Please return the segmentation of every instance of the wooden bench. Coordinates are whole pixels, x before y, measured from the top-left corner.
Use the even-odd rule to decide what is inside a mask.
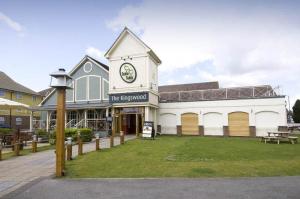
[[[298,137],[294,136],[290,136],[289,135],[288,140],[293,144],[298,142]]]
[[[264,141],[266,145],[267,141],[268,142],[276,141],[278,145],[279,143],[280,145],[280,141],[287,141],[287,140],[292,144],[294,144],[298,142],[298,137],[294,136],[283,137],[271,136],[264,136],[263,138],[262,136],[262,141]]]
[[[278,145],[280,142],[280,137],[272,136],[264,136],[263,138],[262,136],[262,139],[265,143],[265,145],[268,141],[273,142],[271,141],[276,141]]]

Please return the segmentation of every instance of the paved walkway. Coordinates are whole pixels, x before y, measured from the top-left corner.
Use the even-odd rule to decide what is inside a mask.
[[[299,199],[300,193],[299,185],[300,183],[300,176],[293,177],[279,177],[257,178],[242,178],[232,179],[228,178],[222,179],[59,179],[61,180],[47,178],[24,187],[3,198],[20,199],[72,199],[83,199],[96,198],[115,199],[119,198],[126,199],[180,199],[184,198],[189,199],[247,199]]]
[[[49,176],[54,174],[55,170],[55,155],[54,150],[49,150],[40,152],[33,154],[22,156],[17,157],[2,161],[0,161],[0,197],[13,191],[28,183],[41,177]],[[84,144],[83,149],[84,153],[85,152],[95,151],[95,142],[91,142],[93,143]],[[110,144],[109,138],[100,139],[100,148],[109,148]],[[77,156],[78,149],[76,144],[73,148],[73,157]],[[116,136],[114,144],[119,146],[120,142],[120,138]],[[134,136],[126,136],[125,140],[134,139]]]

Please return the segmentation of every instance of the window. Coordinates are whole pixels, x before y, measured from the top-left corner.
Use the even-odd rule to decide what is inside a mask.
[[[109,96],[108,98],[109,85],[108,81],[105,79],[103,79],[103,100],[108,100]]]
[[[91,75],[89,76],[84,76],[77,79],[76,78],[75,89],[75,100],[78,101],[90,101],[101,100],[102,91],[101,90],[102,86],[101,81],[101,77],[99,76]]]
[[[22,109],[16,109],[16,112],[21,113],[22,111]]]
[[[50,120],[56,120],[56,111],[52,111],[54,112],[51,112],[50,116]]]
[[[75,91],[76,97],[76,101],[80,101],[87,100],[87,92],[88,78],[86,77],[82,77],[76,80],[76,93]]]
[[[101,98],[100,94],[101,82],[101,78],[98,76],[89,76],[89,100],[100,100]]]
[[[4,90],[0,90],[0,96],[5,96],[5,91]]]
[[[35,102],[36,102],[37,98],[36,96],[32,96],[32,101]]]
[[[16,93],[16,99],[22,99],[23,96],[22,93]]]

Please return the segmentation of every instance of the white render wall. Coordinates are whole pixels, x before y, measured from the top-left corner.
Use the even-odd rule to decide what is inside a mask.
[[[204,126],[204,135],[223,135],[223,126],[228,126],[228,113],[235,112],[245,112],[249,114],[249,125],[258,127],[257,128],[256,136],[261,136],[266,135],[266,132],[272,130],[277,130],[279,126],[287,126],[286,110],[285,103],[285,97],[279,98],[248,99],[229,100],[209,101],[186,102],[168,103],[159,103],[158,123],[161,127],[163,134],[176,134],[176,125],[181,125],[181,114],[186,113],[194,113],[198,114],[199,120],[199,125]]]

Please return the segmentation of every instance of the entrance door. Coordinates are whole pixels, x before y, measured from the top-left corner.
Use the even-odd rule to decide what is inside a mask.
[[[124,114],[126,115],[122,115],[122,130],[123,130],[125,135],[132,134],[136,134],[136,114]]]
[[[250,136],[249,125],[249,114],[244,112],[234,112],[228,114],[229,134],[231,136]]]

